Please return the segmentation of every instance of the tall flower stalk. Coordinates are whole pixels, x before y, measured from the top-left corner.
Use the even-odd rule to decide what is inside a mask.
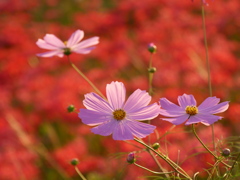
[[[206,61],[207,70],[208,78],[208,84],[209,92],[209,96],[212,97],[212,90],[211,77],[211,73],[210,64],[208,48],[207,37],[206,29],[205,14],[205,10],[206,2],[204,1],[202,1],[201,6],[202,25],[204,38],[205,53]],[[215,153],[216,152],[215,135],[214,130],[214,126],[212,123],[211,127],[212,131],[212,141],[214,149]]]

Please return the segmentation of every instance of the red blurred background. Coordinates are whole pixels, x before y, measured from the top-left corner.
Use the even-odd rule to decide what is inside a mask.
[[[85,38],[100,36],[100,43],[89,55],[71,55],[71,59],[95,84],[104,94],[106,84],[116,80],[124,82],[128,95],[138,88],[144,90],[148,89],[147,69],[151,53],[147,52],[147,45],[152,42],[157,46],[158,50],[153,56],[153,66],[157,68],[153,81],[154,91],[153,102],[164,96],[175,103],[178,96],[184,93],[193,94],[199,103],[209,96],[201,15],[201,0],[188,0],[180,1],[158,0],[137,1],[133,0],[74,0],[70,1],[58,0],[43,0],[39,1],[23,0],[0,0],[0,7],[0,153],[0,180],[30,180],[80,179],[69,161],[74,158],[78,158],[80,162],[78,168],[89,180],[132,179],[152,179],[146,177],[149,173],[134,166],[127,164],[126,159],[128,152],[140,150],[131,145],[120,141],[113,141],[111,137],[101,137],[90,132],[90,127],[82,124],[76,113],[68,113],[67,108],[71,103],[78,109],[83,107],[82,101],[85,93],[94,91],[71,67],[66,57],[39,58],[34,54],[44,52],[35,45],[36,41],[47,33],[54,34],[65,41],[77,28],[85,31]],[[214,125],[218,151],[227,146],[226,138],[239,135],[240,123],[240,60],[240,21],[239,14],[240,4],[239,0],[209,1],[209,6],[205,6],[206,14],[206,21],[212,79],[213,95],[219,97],[223,101],[230,101],[229,110],[223,114],[224,119]],[[212,162],[212,157],[201,152],[200,145],[192,135],[190,127],[180,126],[173,129],[170,134],[159,140],[163,149],[173,160],[182,162],[182,167],[192,175],[199,171],[200,175],[204,179],[204,168],[209,167],[208,162]],[[154,161],[149,160],[149,155],[145,152],[137,154],[137,162],[157,171]],[[197,128],[200,137],[211,147],[211,128],[200,125]],[[163,122],[158,118],[152,121],[156,126],[160,137],[166,133],[171,127],[171,123]],[[152,136],[152,143],[156,139],[156,135]],[[190,157],[193,153],[198,155]],[[164,162],[160,161],[165,166]]]

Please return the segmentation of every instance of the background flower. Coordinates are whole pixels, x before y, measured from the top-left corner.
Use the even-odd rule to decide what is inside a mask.
[[[43,53],[37,54],[37,56],[44,57],[50,57],[55,55],[59,57],[63,57],[65,55],[69,55],[73,52],[80,54],[86,54],[90,52],[90,51],[96,47],[92,47],[92,46],[98,44],[99,40],[99,37],[93,37],[88,39],[81,42],[80,42],[84,36],[84,32],[81,30],[76,30],[71,36],[68,40],[69,41],[64,42],[57,38],[55,35],[51,34],[46,34],[43,39],[37,39],[39,40],[35,43],[41,48],[51,50],[51,51]]]
[[[221,113],[227,110],[229,106],[229,102],[228,101],[218,104],[220,100],[219,98],[213,97],[209,97],[202,102],[198,107],[195,99],[193,95],[192,95],[183,94],[183,95],[178,97],[178,102],[180,106],[178,106],[174,104],[165,98],[161,98],[160,100],[160,104],[162,108],[161,110],[160,108],[160,113],[161,115],[169,117],[170,118],[162,118],[160,119],[168,121],[176,125],[178,125],[186,121],[188,121],[184,124],[188,125],[198,123],[202,123],[206,125],[208,125],[212,124],[222,118],[221,116],[212,115],[214,114]]]

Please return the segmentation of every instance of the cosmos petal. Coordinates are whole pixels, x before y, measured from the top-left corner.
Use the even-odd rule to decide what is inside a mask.
[[[186,106],[192,106],[190,105],[196,106],[196,101],[193,95],[191,95],[183,94],[182,96],[178,96],[178,101],[180,106],[184,108],[186,108]]]
[[[91,126],[95,126],[103,123],[109,121],[110,118],[111,120],[111,113],[110,115],[102,112],[90,110],[88,109],[80,109],[80,113],[79,111],[78,116],[82,121],[83,123],[88,125]]]
[[[38,53],[37,56],[42,57],[51,57],[57,55],[55,56],[63,57],[64,56],[63,52],[59,50],[54,50],[56,51],[50,51],[42,53]]]
[[[186,114],[181,116],[170,118],[160,118],[163,120],[170,122],[175,125],[177,125],[181,124],[187,120],[189,116],[190,115]]]
[[[206,108],[207,109],[201,109],[201,112],[199,109],[199,112],[206,114],[206,113],[211,114],[221,113],[227,110],[229,106],[229,101],[224,101],[226,102],[223,102],[214,106]]]
[[[143,107],[148,105],[149,104],[151,100],[151,96],[145,91],[143,91],[139,89],[138,89],[135,91],[130,95],[123,108],[124,108],[125,110],[126,108],[129,113],[134,112],[137,110],[138,110]]]
[[[65,48],[66,47],[64,43],[58,38],[54,35],[52,34],[46,34],[43,39],[44,39],[45,42],[53,46],[55,46],[61,48]]]
[[[129,114],[128,109],[125,109],[125,110],[127,113],[129,119],[132,119],[140,121],[143,120],[149,120],[154,118],[158,116],[159,114],[159,110],[160,108],[158,104],[156,103],[149,105],[135,111],[136,112],[130,112]]]
[[[111,120],[113,121],[109,121],[102,124],[91,129],[91,130],[94,134],[98,134],[103,136],[107,136],[112,134],[114,130],[118,128],[119,125],[117,124],[119,124],[118,121]]]
[[[37,46],[43,49],[53,50],[57,50],[60,48],[58,47],[57,46],[46,43],[44,40],[40,39],[38,39],[37,43],[36,41]]]
[[[127,121],[126,124],[129,128],[134,136],[139,138],[143,138],[150,134],[154,132],[154,129],[157,127],[149,124],[148,124],[136,121]]]
[[[76,50],[86,48],[92,46],[93,46],[99,43],[99,37],[94,37],[87,39],[71,47],[72,49]]]
[[[116,127],[113,131],[113,139],[116,140],[130,140],[134,139],[134,137],[132,133],[130,128],[126,125],[128,123],[125,121],[120,121]]]
[[[200,122],[206,125],[207,123],[208,125],[212,124],[217,121],[221,119],[222,119],[222,117],[214,115],[206,114],[196,114],[198,115],[191,116],[188,121],[187,121],[185,125],[195,124],[196,123],[200,123]]]
[[[161,109],[159,110],[159,114],[167,117],[174,117],[181,116],[187,113],[186,112],[185,110],[178,109],[180,110],[176,111],[178,110],[174,111],[169,110]]]
[[[126,91],[125,87],[123,83],[119,82],[115,81],[117,82],[112,82],[111,84],[107,84],[106,90],[107,94],[107,98],[109,102],[109,103],[114,110],[121,109],[123,108],[124,100],[125,102]]]
[[[95,50],[95,47],[90,47],[86,48],[78,49],[73,49],[72,51],[79,54],[86,54],[90,53],[94,48]]]
[[[181,108],[175,104],[169,101],[168,99],[164,98],[160,98],[160,102],[159,100],[160,104],[160,106],[164,109],[165,109],[169,111],[175,111],[181,109],[183,108]]]
[[[76,30],[71,36],[68,40],[67,43],[67,47],[71,48],[74,44],[75,45],[80,41],[81,41],[84,36],[84,32],[81,30]]]
[[[198,107],[198,110],[201,111],[202,109],[206,109],[213,106],[217,105],[220,101],[220,99],[215,97],[210,97],[206,98]]]
[[[83,102],[84,105],[87,109],[95,111],[104,113],[105,114],[110,114],[114,111],[113,110],[107,101],[105,100],[101,97],[95,93],[89,93],[85,95],[85,98]]]

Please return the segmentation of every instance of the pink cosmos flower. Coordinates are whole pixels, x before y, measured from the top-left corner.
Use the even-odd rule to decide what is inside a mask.
[[[65,55],[69,55],[73,52],[80,54],[86,54],[90,52],[90,51],[96,47],[91,47],[99,43],[99,37],[93,37],[80,42],[84,36],[84,32],[80,30],[76,30],[70,37],[68,40],[69,41],[64,42],[62,41],[54,35],[52,34],[46,34],[43,39],[38,39],[38,41],[36,43],[40,48],[49,50],[51,51],[37,54],[37,56],[44,57],[50,57],[55,56],[62,57]]]
[[[89,93],[85,95],[85,99],[83,102],[84,106],[88,109],[80,109],[79,117],[81,118],[83,123],[95,127],[91,129],[92,132],[103,136],[107,136],[112,134],[114,140],[130,140],[134,139],[134,136],[141,138],[145,137],[154,131],[156,127],[152,125],[140,122],[138,121],[150,120],[158,116],[159,112],[159,105],[156,103],[148,105],[151,100],[151,96],[145,91],[138,89],[125,101],[126,97],[126,90],[124,84],[120,82],[112,82],[111,84],[107,84],[106,91],[107,96],[107,100],[94,93]]]
[[[220,116],[212,115],[214,114],[223,112],[228,109],[229,105],[228,101],[218,104],[220,100],[219,98],[213,97],[209,97],[206,99],[197,107],[196,101],[193,95],[182,94],[184,95],[178,97],[178,102],[180,106],[178,106],[165,98],[161,98],[160,100],[160,104],[162,108],[161,110],[160,108],[160,114],[170,118],[160,118],[163,120],[171,122],[173,124],[178,125],[187,121],[184,125],[188,125],[196,123],[201,123],[205,125],[209,125],[223,118]]]

